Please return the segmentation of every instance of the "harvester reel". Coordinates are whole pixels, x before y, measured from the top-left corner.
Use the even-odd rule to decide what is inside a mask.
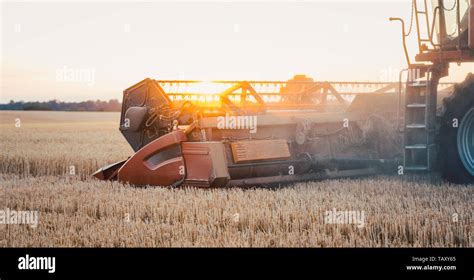
[[[262,113],[266,111],[265,103],[261,97],[257,93],[248,82],[243,82],[233,86],[222,93],[221,98],[223,107],[226,112],[230,112],[236,115],[247,115],[251,114]],[[241,90],[240,97],[241,103],[240,107],[229,99],[229,95],[234,94],[236,90]],[[256,105],[252,105],[248,104],[247,99],[247,95],[253,97],[257,103]]]

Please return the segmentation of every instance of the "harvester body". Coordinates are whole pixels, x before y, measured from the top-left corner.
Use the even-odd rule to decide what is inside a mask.
[[[218,81],[212,82],[143,80],[124,91],[120,124],[120,130],[136,153],[126,160],[104,167],[94,174],[97,178],[115,180],[136,185],[218,187],[269,185],[320,179],[350,177],[386,173],[402,175],[408,172],[429,172],[442,170],[443,176],[454,182],[474,183],[474,76],[469,76],[458,88],[439,80],[448,75],[449,63],[474,62],[474,0],[456,0],[447,8],[445,1],[435,0],[430,13],[427,2],[414,0],[410,30],[415,29],[419,49],[412,64],[405,42],[411,32],[406,32],[403,19],[391,18],[402,22],[403,44],[408,66],[401,72],[399,83],[331,82],[319,82],[300,74],[287,81]],[[451,126],[451,121],[459,120],[460,126]],[[452,93],[443,103],[439,101]],[[401,78],[406,71],[406,82]]]

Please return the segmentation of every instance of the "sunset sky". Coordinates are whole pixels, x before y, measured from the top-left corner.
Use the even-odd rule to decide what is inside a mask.
[[[10,100],[41,101],[55,99],[66,101],[121,99],[123,89],[147,77],[158,79],[240,80],[286,80],[295,74],[304,73],[318,80],[363,81],[395,81],[401,68],[406,67],[402,48],[399,23],[388,22],[390,16],[401,17],[409,22],[411,9],[410,1],[330,2],[313,1],[296,3],[263,1],[254,3],[246,2],[215,1],[211,2],[183,1],[178,3],[164,2],[132,3],[128,2],[72,3],[47,2],[29,3],[3,2],[1,8],[1,81],[0,104]],[[474,71],[474,65],[459,67],[453,64],[451,81],[460,81],[468,71]]]

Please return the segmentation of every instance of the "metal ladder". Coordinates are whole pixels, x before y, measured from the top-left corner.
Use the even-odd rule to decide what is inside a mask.
[[[428,13],[428,7],[427,0],[423,0],[422,3],[423,8],[421,11],[419,8],[419,4],[417,0],[413,0],[413,6],[416,26],[417,36],[418,41],[419,53],[423,53],[422,52],[427,50],[428,46],[431,42],[431,38],[430,25]],[[420,21],[419,17],[421,14],[424,18],[424,23],[428,37],[424,38],[420,30]],[[424,44],[422,43],[427,43],[427,45],[423,46]]]
[[[435,98],[431,93],[431,88],[430,79],[431,75],[430,71],[416,66],[410,71],[426,71],[423,79],[411,79],[409,76],[406,84],[405,103],[404,148],[404,170],[411,171],[428,171],[432,170],[432,158],[435,146],[434,142],[435,130],[433,122],[429,117],[429,112],[432,102],[431,98]]]

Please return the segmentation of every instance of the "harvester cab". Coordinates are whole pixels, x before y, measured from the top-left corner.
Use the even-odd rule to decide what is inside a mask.
[[[470,7],[469,0],[451,1],[443,1],[433,0],[432,5],[433,23],[435,40],[435,45],[444,50],[465,49],[474,49],[474,38],[469,33],[469,22],[472,11]]]
[[[434,14],[440,14],[438,21],[435,21],[434,28],[435,26],[436,41],[439,42],[439,47],[444,50],[467,49],[474,49],[474,38],[472,34],[469,34],[469,23],[470,18],[472,20],[472,9],[469,4],[469,0],[458,1],[441,1],[433,0],[433,4],[432,6]]]
[[[390,18],[391,21],[400,21],[402,24],[402,41],[408,66],[412,67],[411,58],[406,44],[408,39],[415,37],[418,49],[415,58],[416,62],[421,63],[437,63],[437,64],[454,62],[459,63],[470,62],[474,62],[474,28],[469,27],[473,25],[474,17],[474,2],[471,0],[432,0],[431,4],[426,0],[412,0],[412,12],[408,29],[406,29],[404,20],[400,18]]]

